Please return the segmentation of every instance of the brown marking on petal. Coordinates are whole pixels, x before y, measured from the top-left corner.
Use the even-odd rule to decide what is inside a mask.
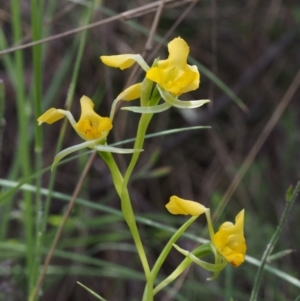
[[[238,265],[234,263],[236,262],[232,261],[230,263],[233,267],[237,267]]]

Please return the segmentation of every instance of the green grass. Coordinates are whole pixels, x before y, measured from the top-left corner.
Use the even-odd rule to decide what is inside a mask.
[[[4,14],[0,21],[0,51],[32,41],[36,41],[113,16],[118,20],[59,39],[2,55],[0,64],[0,283],[5,280],[8,288],[14,288],[8,300],[16,300],[20,294],[28,300],[35,287],[43,264],[72,195],[90,154],[86,151],[68,158],[50,174],[50,168],[54,155],[64,148],[77,144],[79,140],[66,121],[58,125],[38,127],[36,120],[47,108],[54,107],[71,110],[77,120],[79,116],[79,100],[82,95],[89,95],[96,104],[96,110],[102,116],[107,116],[113,99],[124,87],[131,71],[111,70],[100,63],[99,56],[125,52],[142,53],[151,29],[154,14],[132,15],[129,19],[117,17],[120,12],[129,11],[140,5],[136,2],[72,1],[26,1],[12,0],[0,8]],[[299,43],[294,38],[268,66],[254,76],[252,84],[248,85],[237,95],[232,88],[255,64],[275,42],[299,25],[296,2],[282,4],[274,10],[260,3],[247,8],[237,3],[218,3],[215,12],[211,1],[199,2],[166,41],[164,34],[178,19],[188,4],[178,7],[166,7],[162,14],[149,56],[158,42],[164,45],[154,57],[166,58],[166,45],[172,37],[180,36],[188,41],[190,48],[190,63],[198,66],[201,74],[201,87],[185,98],[192,99],[212,98],[212,105],[195,110],[195,116],[175,109],[154,116],[148,132],[154,134],[146,142],[139,162],[133,172],[129,187],[145,251],[152,266],[169,237],[185,222],[186,218],[169,216],[164,207],[171,195],[178,194],[185,198],[202,202],[214,212],[250,150],[292,82],[299,66]],[[57,297],[55,290],[56,285],[66,288],[64,279],[74,275],[74,293],[71,297],[66,295],[64,300],[77,300],[75,294],[86,300],[91,293],[76,284],[76,280],[106,300],[141,300],[144,284],[144,275],[128,229],[123,220],[119,201],[113,187],[108,169],[100,158],[95,158],[56,248],[44,281],[42,301],[50,300],[47,293]],[[241,207],[246,209],[245,231],[248,247],[246,263],[237,270],[229,266],[214,282],[206,282],[209,274],[194,266],[185,278],[158,294],[156,300],[166,300],[169,294],[175,300],[228,300],[249,300],[256,272],[262,265],[260,259],[279,222],[284,207],[285,189],[299,179],[299,104],[293,99],[268,137],[217,220],[215,228],[225,220],[232,220]],[[299,300],[299,257],[294,252],[266,264],[257,300]],[[130,112],[118,111],[109,143],[125,143],[131,147],[137,126],[139,115]],[[272,254],[296,248],[300,242],[297,230],[297,218],[300,213],[297,199]],[[204,219],[200,218],[177,243],[181,246],[190,249],[208,239]],[[174,270],[183,257],[173,249],[158,276],[163,279]],[[213,110],[226,95],[232,102],[217,113]],[[124,172],[128,164],[129,156],[114,156]],[[196,124],[211,126],[209,130],[190,127]],[[217,29],[216,36],[212,29],[214,23]],[[215,53],[211,45],[217,41]],[[214,58],[217,63],[217,70],[212,63]]]

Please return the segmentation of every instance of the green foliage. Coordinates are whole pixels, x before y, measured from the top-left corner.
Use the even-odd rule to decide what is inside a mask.
[[[171,194],[179,194],[188,199],[196,200],[213,209],[217,208],[237,172],[290,85],[299,65],[299,40],[291,34],[299,24],[299,5],[295,0],[278,5],[259,3],[251,7],[235,1],[218,2],[214,8],[214,1],[197,2],[181,24],[164,40],[164,35],[179,19],[189,3],[176,8],[166,4],[153,40],[148,63],[155,57],[165,58],[167,42],[177,36],[185,38],[190,46],[191,63],[198,65],[201,75],[201,85],[199,90],[191,92],[185,99],[201,99],[209,97],[212,101],[208,109],[196,109],[193,115],[174,109],[153,117],[147,133],[151,133],[129,182],[138,227],[152,268],[164,245],[187,219],[171,217],[164,208]],[[90,95],[95,103],[96,111],[108,114],[113,100],[127,83],[130,73],[109,70],[100,63],[99,56],[104,54],[141,53],[149,35],[153,16],[147,9],[142,12],[125,15],[103,25],[24,49],[1,54],[0,73],[0,300],[11,301],[29,298],[75,188],[91,152],[86,151],[63,161],[53,173],[49,172],[54,155],[67,146],[78,144],[79,139],[66,124],[41,128],[37,126],[36,118],[49,107],[65,107],[79,118],[79,98],[84,94]],[[99,300],[118,300],[139,301],[144,288],[144,276],[130,232],[123,220],[119,201],[103,161],[97,157],[92,166],[65,226],[46,275],[40,300],[54,300],[70,283],[74,284],[71,293],[64,300],[86,300],[92,291]],[[261,264],[259,260],[278,224],[286,201],[295,200],[292,186],[284,193],[287,187],[299,179],[299,103],[292,101],[263,145],[214,226],[218,228],[222,220],[234,220],[235,213],[244,207],[246,211],[245,232],[248,248],[246,263],[237,269],[228,266],[215,282],[206,282],[209,273],[193,265],[187,275],[157,295],[157,300],[167,300],[171,295],[174,300],[226,300],[249,300],[255,274]],[[103,1],[25,1],[13,0],[5,2],[1,8],[0,51],[19,45],[51,36],[96,21],[100,21],[136,7],[137,2]],[[299,259],[293,251],[300,243],[297,223],[300,210],[298,201],[290,213],[272,254],[268,257],[263,280],[257,300],[300,300],[298,273]],[[135,137],[139,115],[130,112],[118,111],[115,120],[113,135],[109,136],[109,142],[132,143],[127,137]],[[204,243],[208,237],[204,218],[200,217],[177,242],[183,248],[190,251]],[[160,271],[158,282],[164,279],[181,263],[182,255],[172,249]],[[116,157],[123,173],[128,163],[128,157]],[[84,283],[86,291],[75,283],[77,279]],[[165,46],[155,53],[158,41]],[[198,130],[209,125],[211,130]]]

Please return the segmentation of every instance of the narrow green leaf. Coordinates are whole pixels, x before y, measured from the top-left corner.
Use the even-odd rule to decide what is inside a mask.
[[[269,263],[276,260],[281,259],[283,257],[290,255],[291,253],[296,252],[296,250],[290,249],[288,250],[281,251],[272,255],[268,257],[267,262]]]
[[[87,287],[78,281],[76,282],[85,289],[95,297],[99,300],[104,301],[105,301],[107,300],[103,298]]]
[[[290,201],[293,191],[293,187],[294,186],[290,185],[286,192],[286,201]]]

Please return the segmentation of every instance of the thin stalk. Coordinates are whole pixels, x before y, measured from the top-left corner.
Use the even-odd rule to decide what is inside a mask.
[[[45,92],[43,98],[43,110],[45,110],[49,108],[53,99],[57,98],[57,96],[61,86],[61,83],[66,79],[67,75],[71,70],[75,57],[80,39],[74,39],[73,43],[72,44],[68,49],[64,56],[61,60],[61,62],[56,71],[55,79],[54,77],[48,87],[48,88]]]
[[[156,261],[156,262],[151,271],[151,275],[154,281],[161,267],[167,256],[173,247],[173,245],[187,228],[199,217],[197,216],[193,216],[187,221],[175,232],[166,245]]]
[[[66,108],[69,109],[71,106],[73,99],[75,90],[76,82],[77,82],[80,65],[82,61],[83,53],[87,38],[88,31],[87,30],[82,33],[82,34],[76,59],[70,87],[68,92],[68,96],[66,104]],[[97,0],[94,0],[93,3],[88,9],[85,21],[85,24],[89,24],[92,18],[93,13]]]
[[[66,110],[70,110],[73,100],[75,87],[77,82],[80,65],[82,61],[83,51],[86,43],[88,31],[84,31],[81,36],[79,41],[79,45],[77,54],[74,67],[71,81],[69,91],[66,102]],[[69,121],[65,119],[59,136],[56,151],[57,154],[61,149],[63,140],[66,132],[66,128]],[[50,203],[52,195],[50,192],[46,199],[45,206],[44,217],[43,228],[46,229],[46,223],[49,210]],[[90,21],[92,16],[94,6],[92,6],[88,9],[85,23],[88,25]],[[52,191],[56,174],[56,170],[54,170],[51,175],[49,186],[49,191]],[[97,1],[95,0],[94,3]]]
[[[79,46],[76,58],[71,81],[68,95],[66,105],[67,110],[69,110],[72,104],[74,95],[75,87],[77,82],[80,65],[82,61],[84,47],[85,47],[88,32],[84,31],[81,36],[79,43]],[[41,242],[41,246],[44,238],[44,234],[46,229],[47,220],[49,212],[50,204],[52,196],[52,192],[55,180],[56,171],[52,172],[49,184],[49,189],[50,193],[48,194],[45,202],[44,213],[42,223],[42,229],[40,238]],[[65,120],[61,131],[59,136],[57,145],[56,150],[57,154],[61,149],[63,140],[65,135],[68,122],[69,121]],[[85,19],[85,24],[89,24],[91,20],[93,13],[94,7],[97,0],[94,0],[92,6],[88,8]],[[37,290],[42,283],[43,279],[43,275],[40,275],[40,283],[37,284],[35,288]],[[54,249],[58,241],[62,232],[61,228],[61,232],[57,234],[57,242],[53,242]],[[37,291],[33,294],[33,295],[37,295]],[[50,256],[49,261],[50,263],[51,258]],[[34,296],[32,300],[34,300]]]
[[[150,122],[153,116],[153,114],[142,114],[141,118],[140,119],[136,136],[136,139],[134,145],[134,149],[142,149],[143,147],[147,129]],[[124,177],[123,188],[127,187],[130,177],[137,162],[140,155],[140,152],[134,152],[132,156],[131,160],[127,169],[125,173]],[[152,97],[149,101],[149,107],[157,105],[160,99],[159,95],[154,92],[157,92],[156,88],[153,92],[153,96]],[[141,95],[141,101],[145,102],[146,101]],[[146,91],[145,94],[146,96],[148,91]]]
[[[11,56],[10,55],[6,55],[2,57],[1,58],[4,66],[4,70],[8,73],[14,87],[18,86],[17,85],[14,71],[14,63]],[[9,48],[8,47],[8,44],[6,38],[4,34],[4,30],[1,26],[0,28],[0,50]]]
[[[89,29],[105,24],[120,20],[125,20],[129,19],[138,14],[141,15],[148,14],[150,10],[155,8],[159,6],[161,2],[161,0],[155,1],[151,3],[126,11],[106,19],[102,20],[86,25],[73,29],[69,30],[59,34],[53,35],[49,37],[36,41],[16,46],[0,51],[0,55],[10,53],[19,50],[31,47],[35,45],[44,43],[48,42],[68,36]],[[165,0],[165,3],[175,2],[175,0]],[[183,6],[185,2],[182,2]]]
[[[41,177],[38,177],[35,182],[37,188],[36,197],[35,212],[36,222],[35,229],[36,233],[35,242],[36,240],[33,268],[30,272],[32,275],[32,280],[34,284],[37,280],[41,254],[41,240],[43,228],[41,211],[42,213],[42,207],[40,190],[41,186]],[[35,113],[35,120],[42,114],[41,102],[42,98],[42,45],[37,45],[32,48],[33,60],[33,93]],[[31,14],[32,36],[34,41],[38,40],[42,38],[42,30],[43,26],[42,22],[43,10],[44,5],[43,0],[31,0]],[[42,169],[42,129],[35,122],[35,170],[37,171]]]
[[[261,263],[257,272],[254,283],[250,299],[250,301],[256,301],[264,269],[264,268],[271,253],[277,241],[282,230],[284,224],[287,218],[289,212],[297,197],[300,190],[300,181],[299,181],[296,186],[291,195],[287,195],[286,200],[286,204],[283,212],[278,226],[275,232],[271,238],[265,250],[261,259]],[[288,192],[289,194],[289,189]]]
[[[131,160],[127,169],[125,173],[124,179],[122,181],[122,188],[120,197],[121,199],[121,206],[123,215],[126,221],[131,232],[140,256],[143,266],[147,282],[147,287],[144,292],[143,301],[149,301],[153,300],[153,279],[151,276],[150,270],[146,255],[144,249],[136,223],[135,216],[132,206],[127,186],[131,175],[141,153],[137,152],[133,154]],[[134,145],[134,149],[142,149],[144,142],[148,126],[154,114],[142,114],[139,123],[136,138]],[[160,98],[154,97],[149,100],[149,106],[156,105],[159,101]],[[144,97],[148,99],[150,92],[149,88],[145,90],[143,98],[141,95],[141,101],[145,101]]]
[[[150,268],[148,262],[136,223],[135,218],[131,204],[129,193],[127,187],[124,187],[124,180],[119,170],[111,153],[99,152],[100,157],[104,160],[111,172],[112,177],[115,188],[121,200],[121,206],[123,215],[126,222],[130,230],[138,253],[143,267],[147,283],[148,290],[147,291],[147,298],[144,300],[153,300],[153,284],[152,279],[150,273]]]
[[[9,222],[11,217],[10,215],[11,209],[13,202],[11,201],[3,205],[3,208],[1,208],[0,225],[0,241],[4,241],[6,236],[7,231]],[[2,142],[3,134],[5,126],[4,112],[5,108],[5,87],[3,82],[0,78],[0,169],[1,167],[1,162]],[[11,167],[9,171],[5,176],[8,179],[16,179],[18,173],[20,168],[20,157],[16,156]]]
[[[3,133],[5,125],[4,115],[5,105],[5,89],[3,81],[0,78],[0,168],[1,166],[2,151],[3,141]],[[0,241],[3,241],[5,238],[7,227],[9,220],[9,211],[8,211],[11,207],[11,203],[9,203],[1,210],[0,223]]]
[[[141,118],[139,122],[136,138],[134,145],[134,149],[142,149],[143,147],[144,142],[147,129],[150,122],[152,118],[153,114],[142,114]],[[125,173],[124,177],[123,188],[127,187],[130,177],[137,162],[141,153],[139,152],[134,152],[132,156],[131,160],[127,169]]]
[[[31,301],[35,301],[38,295],[38,293],[42,284],[51,260],[58,243],[59,240],[63,231],[64,226],[72,210],[76,200],[84,182],[86,175],[89,170],[95,156],[92,154],[89,159],[89,160],[84,169],[76,186],[73,194],[71,199],[65,212],[61,223],[59,226],[51,245],[50,249],[48,253],[43,267],[35,287],[29,299]]]
[[[22,173],[24,177],[28,177],[31,173],[29,152],[28,137],[27,131],[28,129],[28,122],[26,113],[24,71],[24,62],[23,53],[20,51],[16,51],[14,55],[15,63],[15,74],[16,80],[13,82],[17,83],[16,90],[18,120],[19,138],[19,147],[17,156],[21,156],[21,163]],[[23,193],[25,205],[24,216],[25,232],[27,248],[26,265],[28,276],[28,294],[30,294],[31,289],[33,286],[33,276],[31,273],[33,262],[34,251],[33,232],[32,204],[31,195],[28,193]],[[12,0],[11,3],[13,38],[14,42],[17,43],[22,39],[22,30],[20,9],[21,5],[19,0]]]
[[[173,281],[180,275],[183,273],[186,268],[188,268],[191,263],[193,263],[193,262],[189,257],[185,257],[185,258],[172,273],[154,288],[153,293],[155,295],[166,286]],[[203,245],[201,249],[199,250],[194,250],[192,253],[198,257],[196,258],[200,258],[204,256],[211,253],[209,245]]]
[[[232,275],[232,268],[230,266],[226,266],[225,271],[225,300],[230,300],[233,294],[232,283],[233,278]]]
[[[158,273],[167,256],[173,247],[173,245],[184,232],[198,217],[199,216],[193,216],[186,222],[175,232],[166,245],[160,254],[153,267],[151,271],[151,276],[153,284],[154,283]],[[147,294],[148,287],[146,285],[144,292],[144,296],[148,295]]]
[[[5,105],[5,89],[4,84],[1,78],[0,81],[0,167],[1,165],[1,161],[2,155],[1,157],[2,149],[3,143],[2,145],[3,132],[5,125],[4,115]]]
[[[46,228],[47,219],[52,195],[51,191],[53,190],[54,182],[55,184],[56,172],[56,168],[51,174],[51,175],[48,188],[49,189],[49,193],[47,196],[45,203],[44,211],[43,228],[42,235]],[[68,124],[68,120],[65,119],[62,126],[57,142],[55,153],[61,152],[63,140],[65,136],[66,130]],[[73,75],[76,73],[78,76],[78,71],[79,65],[80,67],[78,56],[82,52],[78,50],[77,56],[76,63],[74,67],[72,79],[70,85],[71,86],[76,86],[77,79],[78,77]],[[75,47],[78,42],[79,41],[79,50],[80,50],[81,46],[80,45],[83,44],[83,36],[81,39],[77,41],[74,42],[73,46]],[[68,100],[65,102],[69,103],[69,107],[66,109],[70,109],[72,103],[71,98],[69,100],[70,94],[68,94]],[[81,57],[82,59],[82,54]],[[73,95],[72,98],[73,100]]]

